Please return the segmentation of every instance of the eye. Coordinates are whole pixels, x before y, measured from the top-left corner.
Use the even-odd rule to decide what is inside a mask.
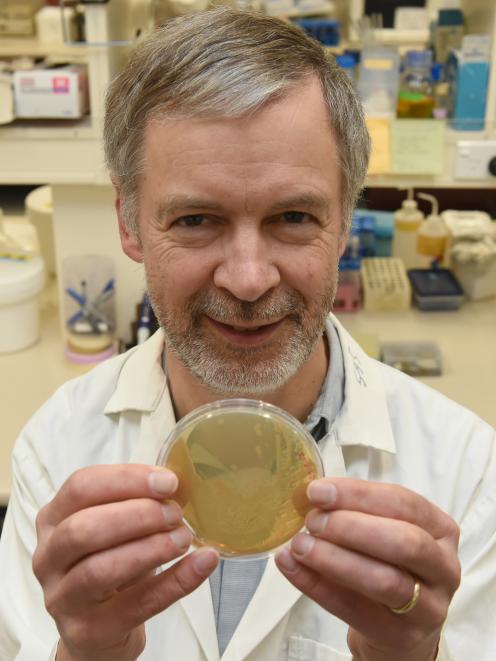
[[[201,215],[190,215],[179,218],[176,223],[183,227],[192,228],[201,226],[205,219],[205,216]]]
[[[283,212],[282,217],[286,223],[293,224],[301,224],[310,218],[309,214],[304,212],[294,211]]]

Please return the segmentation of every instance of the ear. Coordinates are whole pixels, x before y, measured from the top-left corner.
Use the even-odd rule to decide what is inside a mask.
[[[141,242],[138,234],[130,230],[129,229],[123,219],[121,197],[121,191],[117,182],[112,177],[112,181],[116,195],[114,204],[118,219],[118,226],[121,244],[124,253],[134,261],[141,263],[143,262],[143,254]]]

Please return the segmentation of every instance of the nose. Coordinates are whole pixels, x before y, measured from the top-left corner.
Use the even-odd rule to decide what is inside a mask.
[[[254,228],[249,231],[239,232],[230,240],[226,242],[222,261],[217,266],[214,272],[214,286],[225,289],[240,300],[254,302],[271,289],[277,287],[280,283],[280,276],[279,269],[272,261],[270,255],[271,251],[267,240]]]

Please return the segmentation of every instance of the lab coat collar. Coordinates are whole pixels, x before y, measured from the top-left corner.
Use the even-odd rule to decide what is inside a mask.
[[[396,451],[386,400],[386,392],[380,364],[366,355],[333,314],[331,320],[337,330],[342,349],[345,375],[345,393],[343,405],[333,427],[336,437],[336,442],[338,446],[360,445],[392,453]],[[104,409],[105,413],[118,413],[128,409],[152,413],[166,395],[167,384],[161,363],[164,341],[163,330],[158,330],[148,341],[134,350],[124,363],[119,376],[116,388]]]
[[[109,414],[120,413],[127,410],[133,410],[150,413],[155,410],[163,397],[166,387],[166,380],[161,362],[164,345],[164,337],[163,332],[160,328],[155,334],[144,343],[133,350],[122,366],[114,392],[105,406],[104,413]]]
[[[391,426],[386,397],[386,390],[383,377],[383,371],[379,363],[367,355],[358,344],[344,328],[334,315],[330,315],[332,322],[337,330],[342,349],[345,378],[345,389],[343,405],[333,426],[337,445],[342,446],[360,445],[392,453],[396,453],[396,446]]]

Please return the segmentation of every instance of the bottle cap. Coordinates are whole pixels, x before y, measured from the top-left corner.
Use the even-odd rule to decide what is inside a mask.
[[[459,9],[452,9],[440,9],[438,16],[438,26],[442,27],[451,26],[464,26],[464,17],[463,12]]]

